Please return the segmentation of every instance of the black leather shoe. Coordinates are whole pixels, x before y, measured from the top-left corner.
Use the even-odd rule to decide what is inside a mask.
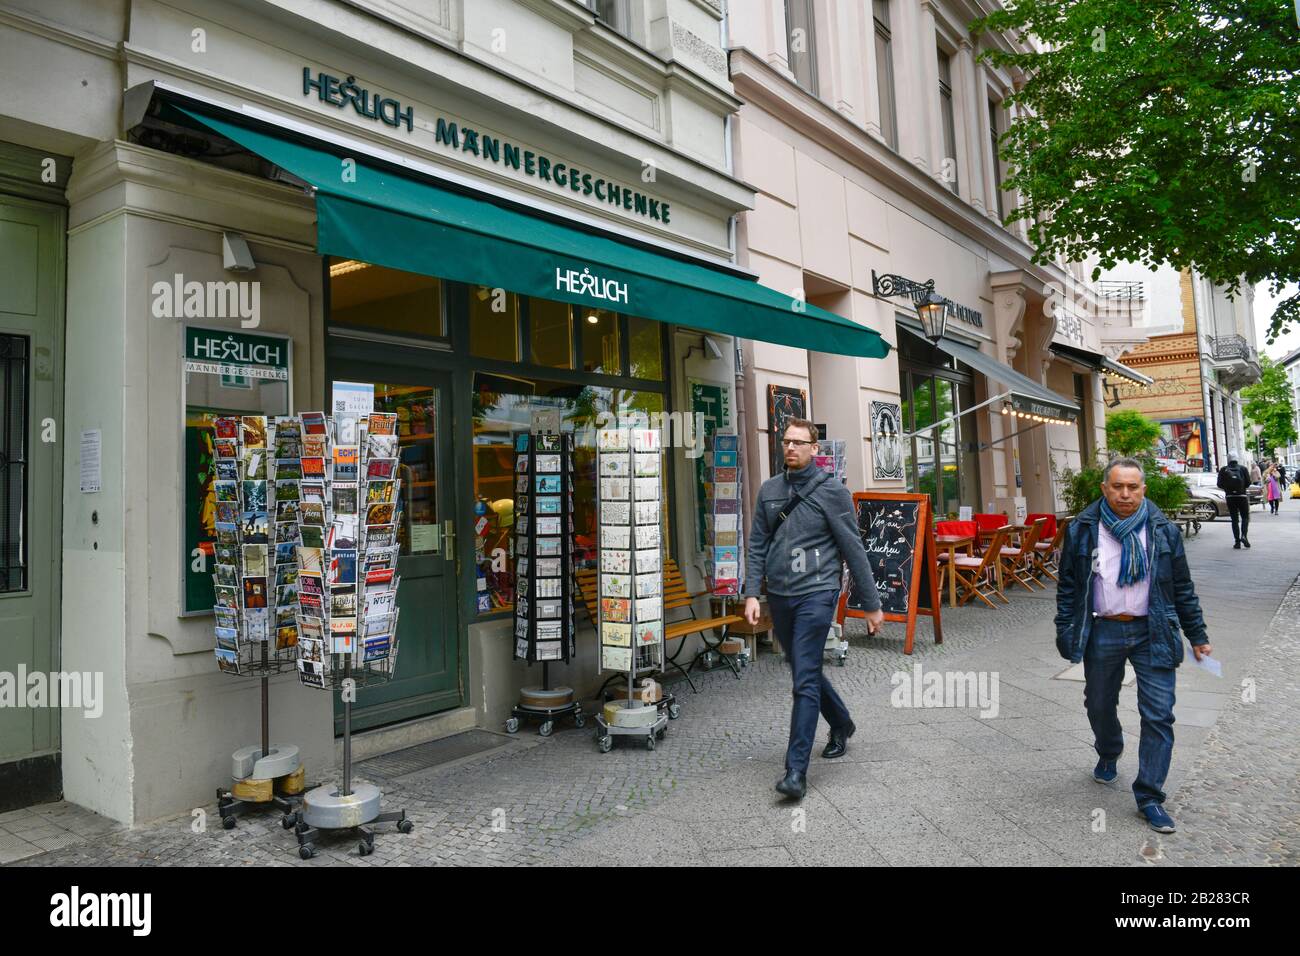
[[[1250,549],[1251,545],[1247,538],[1246,540],[1243,536],[1242,543],[1246,549]]]
[[[1234,543],[1233,549],[1241,549],[1242,545],[1240,541],[1236,541],[1238,542]]]
[[[784,778],[776,784],[776,790],[788,798],[799,800],[806,795],[806,778],[804,774],[789,769]]]
[[[846,752],[847,740],[854,734],[856,727],[851,721],[846,730],[839,730],[832,728],[829,741],[822,754],[823,758],[830,759],[842,756]]]

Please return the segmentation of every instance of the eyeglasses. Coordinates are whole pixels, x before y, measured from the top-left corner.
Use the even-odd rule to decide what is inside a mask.
[[[801,447],[815,444],[815,442],[802,440],[787,440],[783,439],[781,443],[783,447]]]

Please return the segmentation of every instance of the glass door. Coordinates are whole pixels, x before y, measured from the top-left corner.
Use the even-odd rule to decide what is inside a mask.
[[[454,508],[449,376],[443,373],[339,359],[331,368],[337,380],[375,383],[374,410],[398,415],[399,453],[398,469],[404,505],[399,529],[398,652],[396,674],[390,683],[359,689],[351,716],[354,731],[442,711],[462,705],[454,540],[447,540]],[[341,733],[341,705],[336,697],[336,733]]]

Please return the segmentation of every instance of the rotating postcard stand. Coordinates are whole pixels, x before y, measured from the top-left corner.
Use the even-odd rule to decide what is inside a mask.
[[[301,544],[295,549],[298,569],[297,666],[301,683],[314,688],[339,690],[343,706],[343,779],[339,785],[323,785],[310,790],[284,826],[295,829],[301,858],[313,858],[321,831],[351,830],[361,834],[360,855],[373,853],[375,833],[366,826],[391,821],[402,834],[414,829],[404,810],[382,812],[382,792],[372,784],[352,782],[351,710],[357,688],[389,682],[395,673],[397,651],[398,529],[401,525],[401,481],[398,475],[399,436],[396,413],[379,413],[333,420],[318,412],[301,415],[303,447],[302,479],[297,488]]]
[[[574,612],[572,534],[572,481],[573,435],[560,433],[558,411],[534,412],[531,432],[515,435],[516,500],[514,533],[515,579],[515,658],[542,664],[542,686],[521,688],[519,699],[504,727],[509,734],[517,733],[521,720],[540,720],[539,735],[551,736],[556,718],[572,715],[576,728],[585,726],[585,717],[571,687],[550,687],[549,661],[568,661],[574,653]]]
[[[664,663],[661,480],[661,447],[659,430],[615,428],[598,431],[599,535],[598,604],[601,669],[626,672],[627,699],[609,700],[596,718],[598,726],[595,738],[601,752],[610,752],[615,736],[642,737],[649,751],[666,732],[669,718],[663,702],[643,702],[636,697],[636,677],[662,671]]]
[[[269,424],[266,416],[217,416],[214,421],[215,588],[216,660],[222,673],[261,677],[261,744],[242,747],[231,754],[231,785],[215,790],[223,829],[235,828],[238,817],[257,809],[276,808],[289,820],[304,789],[304,770],[297,746],[269,741],[269,676],[293,668],[295,659],[297,587],[293,552],[298,540],[297,507],[282,507],[280,488],[291,487],[295,499],[300,467],[299,424],[294,417],[278,417]]]

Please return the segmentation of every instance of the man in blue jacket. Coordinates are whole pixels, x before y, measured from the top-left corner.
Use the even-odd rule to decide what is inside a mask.
[[[1141,725],[1137,775],[1132,786],[1138,808],[1153,830],[1174,833],[1176,824],[1163,808],[1165,782],[1172,757],[1176,668],[1184,657],[1178,629],[1187,635],[1198,661],[1213,653],[1187,563],[1181,533],[1146,497],[1142,464],[1131,458],[1115,458],[1106,466],[1101,487],[1103,498],[1084,509],[1069,526],[1062,545],[1055,625],[1057,650],[1070,662],[1085,662],[1085,702],[1099,759],[1093,774],[1095,781],[1108,785],[1117,779],[1117,762],[1123,748],[1123,731],[1116,711],[1126,659],[1135,669]]]

